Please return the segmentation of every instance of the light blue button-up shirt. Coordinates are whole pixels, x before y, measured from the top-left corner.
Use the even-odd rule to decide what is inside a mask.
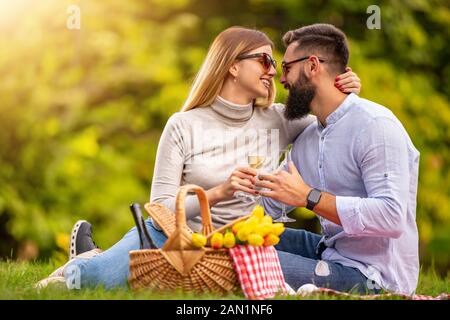
[[[331,261],[359,269],[364,275],[388,291],[409,294],[414,294],[417,285],[419,269],[418,248],[418,234],[416,222],[416,200],[418,180],[419,154],[401,123],[389,109],[351,93],[344,101],[326,120],[326,127],[322,126],[319,121],[313,123],[296,139],[291,152],[291,158],[306,183],[312,187],[336,195],[337,210],[342,226],[337,225],[319,216],[323,236],[322,241],[328,247],[322,254],[322,259]],[[280,210],[279,202],[264,197],[263,203],[267,213],[278,217]]]

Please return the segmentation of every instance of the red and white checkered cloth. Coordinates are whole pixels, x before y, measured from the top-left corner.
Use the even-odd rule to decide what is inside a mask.
[[[258,300],[269,298],[273,298],[277,294],[283,294],[287,293],[284,278],[276,250],[273,246],[263,247],[258,247],[247,245],[239,245],[230,249],[230,255],[234,263],[234,268],[237,274],[243,291],[247,299]]]

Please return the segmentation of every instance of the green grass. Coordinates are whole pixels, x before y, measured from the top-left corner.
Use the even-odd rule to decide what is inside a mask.
[[[220,299],[244,299],[244,295],[230,295],[221,297],[213,295],[193,295],[182,293],[174,293],[168,294],[151,292],[151,291],[136,292],[126,289],[122,289],[106,290],[102,288],[92,289],[72,290],[68,290],[61,286],[54,285],[37,292],[33,285],[39,280],[45,277],[53,271],[56,266],[51,263],[21,263],[7,261],[9,262],[0,262],[0,299],[80,299],[84,300],[99,299],[101,300],[106,299],[110,300],[119,299],[175,299],[179,300],[192,299],[211,299],[215,300]],[[419,294],[430,295],[435,296],[443,292],[450,293],[450,271],[444,279],[440,277],[434,272],[429,271],[425,272],[421,272],[417,292]],[[335,299],[337,298],[324,295],[314,295],[307,298],[310,299]],[[289,299],[306,299],[299,297],[289,297]],[[350,299],[346,297],[339,297],[339,299]]]

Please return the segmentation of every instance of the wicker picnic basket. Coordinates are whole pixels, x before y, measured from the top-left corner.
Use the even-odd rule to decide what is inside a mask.
[[[154,203],[147,203],[144,208],[169,238],[161,249],[146,249],[129,251],[130,261],[130,270],[129,283],[133,289],[149,288],[164,291],[179,289],[185,292],[208,292],[216,294],[234,292],[240,290],[240,285],[229,254],[228,249],[196,248],[191,241],[192,230],[187,226],[184,202],[189,191],[194,191],[199,199],[201,209],[202,233],[209,239],[212,235],[214,229],[212,223],[208,200],[206,194],[202,188],[193,184],[183,186],[179,189],[176,200],[176,210],[175,214],[163,205]],[[244,216],[235,221],[216,230],[222,231],[238,221],[248,218],[248,216]]]

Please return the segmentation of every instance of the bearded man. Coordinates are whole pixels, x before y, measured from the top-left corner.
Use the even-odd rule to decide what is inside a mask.
[[[282,38],[287,47],[282,65],[283,73],[280,80],[289,93],[286,105],[286,116],[290,119],[298,119],[311,112],[317,117],[317,121],[308,126],[293,144],[290,162],[275,174],[260,175],[256,186],[266,188],[260,191],[266,212],[274,216],[280,212],[281,201],[291,208],[305,207],[313,211],[319,218],[322,229],[321,235],[308,232],[304,230],[286,229],[277,248],[286,282],[297,288],[308,283],[343,291],[355,291],[361,293],[378,292],[382,289],[395,293],[414,294],[417,285],[419,270],[418,247],[418,234],[416,222],[416,203],[418,179],[419,154],[401,123],[388,108],[352,94],[345,94],[334,85],[336,76],[344,71],[348,63],[349,51],[346,37],[342,31],[329,24],[316,24],[289,31]]]

